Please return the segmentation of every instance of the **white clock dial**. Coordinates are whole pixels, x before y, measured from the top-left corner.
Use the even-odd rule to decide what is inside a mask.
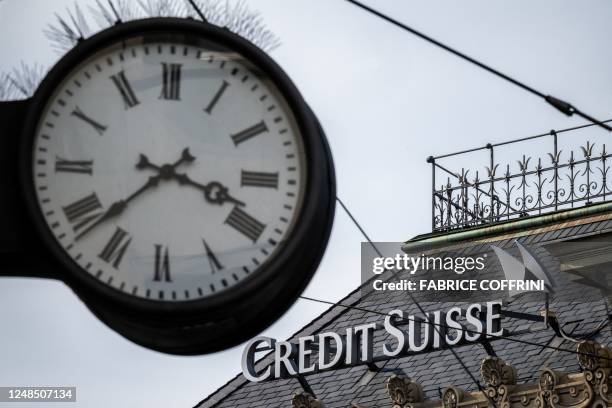
[[[272,82],[239,55],[214,46],[189,45],[162,39],[134,39],[106,49],[83,63],[64,80],[48,103],[39,124],[33,147],[33,176],[39,207],[55,239],[81,268],[107,285],[133,296],[159,301],[183,301],[207,297],[225,290],[254,274],[277,252],[290,233],[301,206],[306,179],[303,143],[295,120],[285,101]]]

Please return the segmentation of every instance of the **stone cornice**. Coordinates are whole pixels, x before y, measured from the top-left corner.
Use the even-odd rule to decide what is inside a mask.
[[[468,392],[456,387],[450,387],[445,390],[440,401],[408,400],[396,393],[389,393],[394,408],[457,408],[461,407],[482,408],[491,406],[493,402],[498,408],[542,408],[549,407],[582,408],[592,407],[601,408],[612,406],[612,395],[608,387],[612,371],[611,362],[612,352],[608,349],[590,340],[577,344],[578,360],[583,372],[579,373],[567,373],[546,369],[541,372],[537,383],[517,384],[517,369],[497,357],[486,357],[481,364],[481,377],[486,386],[484,392]],[[391,377],[388,384],[399,380]]]
[[[548,368],[541,372],[536,383],[517,384],[517,370],[498,357],[486,357],[481,364],[481,377],[485,387],[483,392],[468,392],[453,386],[449,387],[443,392],[441,400],[425,400],[421,385],[404,376],[391,375],[387,380],[386,389],[390,399],[392,408],[484,408],[494,405],[499,408],[603,408],[612,406],[612,391],[610,387],[612,375],[612,350],[591,341],[583,341],[577,345],[578,362],[583,372],[569,373],[556,371]],[[319,408],[325,405],[308,394],[300,393],[293,396],[293,408]]]

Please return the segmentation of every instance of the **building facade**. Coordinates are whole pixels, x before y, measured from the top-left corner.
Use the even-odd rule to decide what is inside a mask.
[[[438,407],[612,407],[612,391],[608,384],[612,377],[612,351],[607,347],[611,344],[609,272],[612,261],[612,203],[607,202],[606,171],[603,175],[603,193],[598,195],[590,186],[583,199],[578,200],[579,182],[562,185],[560,173],[564,171],[577,172],[580,165],[591,166],[597,161],[606,166],[606,152],[601,157],[592,154],[580,163],[566,166],[558,160],[549,168],[523,168],[515,175],[496,176],[494,169],[487,179],[470,181],[458,172],[456,186],[449,182],[438,189],[434,180],[432,233],[416,237],[402,245],[407,253],[433,253],[443,251],[481,253],[494,246],[518,257],[517,243],[525,247],[544,248],[553,256],[564,278],[557,282],[554,292],[546,301],[504,299],[501,319],[504,335],[438,348],[432,347],[417,353],[401,353],[394,357],[376,355],[368,361],[325,371],[321,370],[262,382],[250,382],[240,374],[199,403],[197,407],[294,407],[298,408],[335,407],[375,408]],[[294,335],[293,340],[323,332],[343,333],[348,328],[373,322],[378,323],[392,310],[399,309],[411,315],[465,305],[461,299],[419,299],[411,298],[401,291],[364,291],[358,288]],[[552,194],[542,191],[542,184],[528,200],[529,192],[519,189],[522,200],[496,193],[498,183],[507,186],[514,182],[525,185],[528,177],[539,180],[550,170]],[[388,333],[378,324],[373,332],[374,344],[394,344]],[[270,353],[255,364],[255,369],[260,372],[275,361]],[[487,269],[500,268],[499,262],[490,262]],[[563,203],[576,190],[576,198]],[[511,208],[510,201],[522,209]]]

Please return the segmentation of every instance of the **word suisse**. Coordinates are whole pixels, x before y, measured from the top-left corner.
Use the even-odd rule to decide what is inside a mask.
[[[242,371],[246,379],[252,382],[258,382],[307,374],[363,364],[410,354],[452,346],[462,343],[477,342],[490,337],[499,337],[505,335],[501,325],[501,301],[492,301],[485,304],[471,304],[466,307],[453,307],[445,311],[435,311],[426,313],[424,317],[418,316],[406,316],[402,310],[392,310],[386,316],[382,325],[374,322],[347,328],[342,333],[326,332],[297,338],[297,342],[281,341],[262,336],[254,338],[246,345],[242,357]],[[256,362],[256,354],[271,352],[266,358]],[[374,333],[380,329],[385,329],[387,336],[381,336]],[[385,337],[381,344],[375,344],[375,338]],[[374,350],[381,350],[376,355]]]

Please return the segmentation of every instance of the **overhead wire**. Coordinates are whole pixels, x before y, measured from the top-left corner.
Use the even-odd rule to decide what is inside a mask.
[[[556,351],[567,352],[580,355],[585,355],[591,357],[599,357],[599,356],[573,350],[541,344],[524,340],[501,336],[491,335],[482,332],[467,330],[466,331],[503,339],[533,346],[551,349]],[[495,408],[497,406],[495,401],[487,394],[485,390],[454,349],[452,347],[448,349],[479,390]],[[365,230],[340,198],[336,196],[336,199],[350,219],[361,233],[368,243],[379,256],[383,256],[380,251],[369,237]],[[336,303],[310,297],[304,295],[300,295],[301,299],[333,306],[338,306],[362,311],[370,313],[388,316],[388,314],[352,305],[345,305],[341,303]],[[410,300],[419,310],[423,315],[427,315],[425,311],[419,303],[414,297],[411,292],[407,292]],[[438,334],[440,334],[440,328],[449,328],[448,326],[425,320],[425,323],[432,325]]]
[[[485,390],[476,378],[453,348],[448,349],[479,390],[495,408],[497,403],[485,392]],[[380,251],[369,237],[364,228],[360,224],[340,198],[336,196],[336,199],[343,209],[365,238],[369,244],[379,256],[382,256]],[[425,311],[419,303],[409,291],[408,296],[410,300],[419,310],[425,316]],[[312,300],[314,299],[303,296],[299,297],[306,300]],[[440,333],[438,327],[434,326],[434,328],[439,335]]]
[[[465,328],[464,331],[471,334],[476,334],[489,337],[496,339],[509,341],[551,350],[560,352],[564,352],[579,355],[596,358],[601,358],[605,360],[612,360],[611,358],[564,348],[552,346],[506,336],[491,334],[484,332]],[[383,316],[388,316],[390,314],[366,308],[343,304],[339,302],[336,303],[307,296],[300,296],[301,299],[333,306],[362,311],[367,313],[376,314]],[[456,329],[447,325],[427,320],[417,320],[411,317],[404,320],[411,320],[417,322],[439,327],[445,329]],[[609,320],[607,319],[598,325],[594,332],[590,333],[585,338],[592,338],[600,332],[609,324]]]
[[[575,114],[609,131],[612,131],[611,127],[579,109],[570,103],[550,95],[548,95],[484,63],[423,33],[391,17],[356,0],[345,0],[350,3],[424,40],[462,59],[471,63],[492,74],[509,82],[530,93],[543,99],[549,104],[566,115],[571,116]]]
[[[612,127],[606,125],[610,120],[601,122],[588,115],[566,102],[552,96],[547,95],[467,55],[444,44],[406,25],[355,0],[346,0],[349,2],[435,45],[525,90],[543,99],[562,112],[569,116],[575,114],[589,120],[591,124],[572,128],[575,129],[598,125],[612,132]],[[336,197],[337,201],[377,254],[381,254],[366,232],[341,199]],[[495,407],[495,402],[485,391],[480,383],[474,376],[454,350],[450,348],[451,352],[477,387]],[[335,303],[302,295],[300,299],[336,306],[359,310],[386,316],[388,314],[359,307]],[[601,357],[566,349],[506,337],[502,337],[503,339],[545,348],[551,348],[555,350],[586,355],[593,357]],[[203,14],[193,0],[187,0],[196,11],[202,20],[206,20]],[[412,303],[425,315],[425,311],[414,297],[409,293]],[[448,326],[427,321],[427,323],[434,325],[437,332],[439,327],[448,328]],[[476,333],[485,334],[468,330],[467,331]]]

